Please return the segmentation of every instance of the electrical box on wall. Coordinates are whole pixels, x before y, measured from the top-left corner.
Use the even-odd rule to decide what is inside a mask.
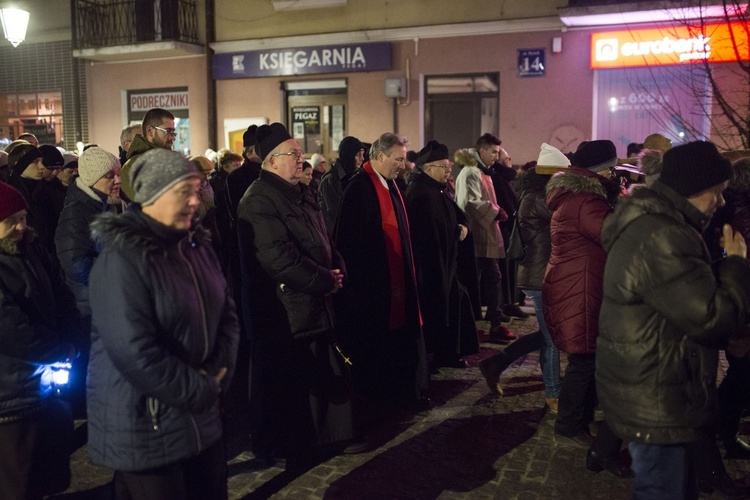
[[[391,98],[402,98],[406,97],[406,78],[391,78],[385,80],[385,93],[386,97]]]

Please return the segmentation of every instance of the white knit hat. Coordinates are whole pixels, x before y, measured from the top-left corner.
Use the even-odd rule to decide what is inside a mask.
[[[542,143],[540,152],[535,170],[537,174],[546,175],[550,175],[569,167],[571,163],[567,157],[556,148],[546,143]]]
[[[311,156],[310,161],[311,164],[313,168],[317,168],[320,163],[324,161],[326,161],[326,159],[322,154],[316,153]]]
[[[79,158],[78,163],[78,170],[81,181],[87,186],[92,186],[109,172],[115,168],[120,166],[119,158],[99,147],[91,147],[83,152]]]

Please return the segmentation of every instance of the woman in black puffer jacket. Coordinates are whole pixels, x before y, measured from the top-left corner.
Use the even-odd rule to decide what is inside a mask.
[[[122,215],[103,214],[92,225],[92,236],[102,248],[90,275],[90,301],[92,313],[92,343],[87,392],[89,420],[89,451],[92,462],[118,471],[134,498],[226,498],[226,460],[223,449],[219,397],[221,390],[228,387],[235,364],[239,332],[234,306],[215,254],[204,229],[191,230],[192,219],[199,203],[200,173],[194,164],[173,151],[156,149],[139,156],[130,173],[135,195],[129,211]]]
[[[545,387],[547,408],[555,414],[557,411],[557,401],[561,386],[559,352],[552,341],[545,323],[542,308],[541,289],[551,250],[550,227],[551,215],[547,207],[545,189],[552,172],[569,165],[569,160],[561,153],[551,146],[543,143],[537,167],[545,174],[539,174],[536,167],[530,169],[515,182],[520,198],[517,215],[519,228],[525,251],[524,257],[518,264],[517,285],[532,302],[539,325],[539,330],[522,337],[493,358],[480,362],[480,367],[487,378],[488,385],[493,392],[503,394],[498,384],[500,374],[514,361],[524,355],[534,351],[540,351],[540,363]]]

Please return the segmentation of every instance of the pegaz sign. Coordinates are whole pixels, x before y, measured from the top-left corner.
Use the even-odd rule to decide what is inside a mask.
[[[591,41],[591,68],[595,69],[686,64],[698,62],[731,62],[741,60],[750,60],[748,45],[748,27],[745,23],[734,22],[710,24],[694,27],[683,25],[678,25],[661,28],[641,29],[593,33]]]
[[[378,43],[341,45],[282,49],[215,54],[212,60],[213,79],[223,79],[274,76],[285,76],[330,73],[377,71],[391,69],[391,44],[387,42]]]

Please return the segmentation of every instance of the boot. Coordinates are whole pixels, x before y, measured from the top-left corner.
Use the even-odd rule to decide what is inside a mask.
[[[499,396],[503,396],[504,393],[502,388],[499,383],[499,379],[506,366],[503,353],[502,352],[494,356],[483,360],[478,363],[478,365],[487,385],[491,392]]]

